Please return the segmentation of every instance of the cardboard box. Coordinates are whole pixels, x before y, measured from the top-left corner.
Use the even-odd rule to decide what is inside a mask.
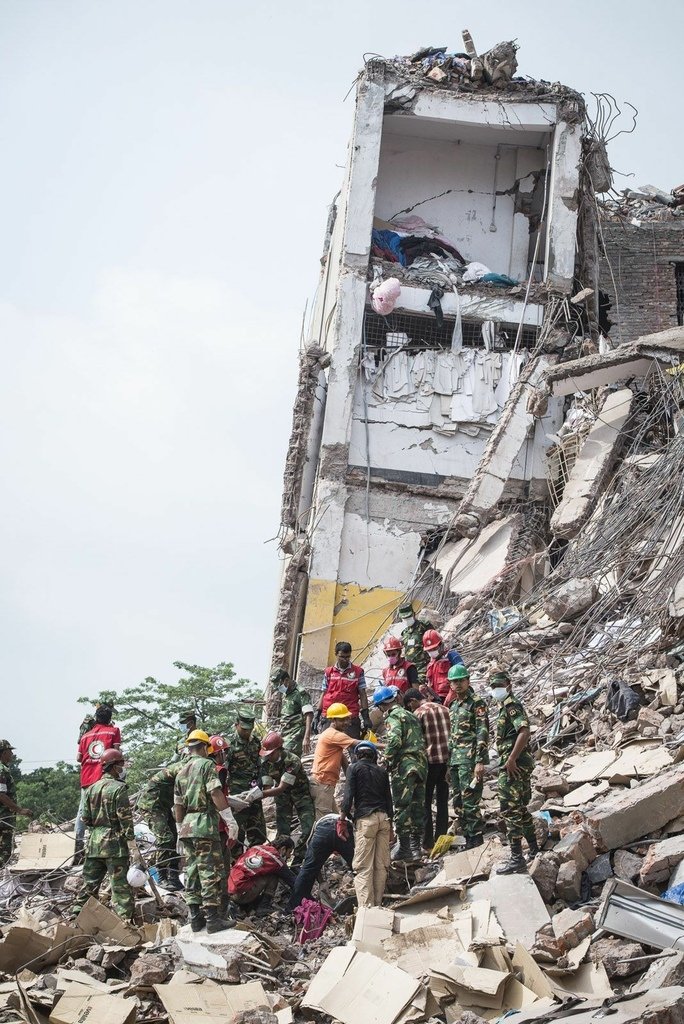
[[[98,992],[84,993],[81,985],[69,986],[54,1008],[49,1018],[50,1024],[133,1024],[136,1020],[137,1014],[135,1001],[116,996]]]
[[[35,834],[31,833],[22,834],[18,861],[9,867],[10,872],[14,873],[50,871],[71,866],[75,850],[75,839],[62,833]]]
[[[224,1024],[239,1012],[261,1009],[270,1009],[270,1004],[261,983],[257,982],[226,986],[210,981],[206,981],[201,984],[193,985],[164,984],[153,986],[169,1016],[169,1024]]]

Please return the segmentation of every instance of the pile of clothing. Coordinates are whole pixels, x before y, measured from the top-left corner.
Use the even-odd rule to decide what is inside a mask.
[[[438,229],[430,226],[419,216],[408,216],[389,223],[375,219],[372,234],[372,255],[388,261],[398,263],[404,267],[410,267],[417,258],[436,256],[455,259],[458,268],[462,268],[467,262],[456,248],[446,239],[440,235]]]

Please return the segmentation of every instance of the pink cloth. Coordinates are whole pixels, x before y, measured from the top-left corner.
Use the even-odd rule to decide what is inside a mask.
[[[333,916],[332,910],[319,902],[304,898],[292,913],[299,928],[297,939],[300,944],[319,938],[322,934],[328,922]]]
[[[401,291],[401,283],[395,278],[391,277],[382,282],[372,293],[371,302],[373,308],[375,312],[381,315],[387,315],[392,312],[399,298]]]

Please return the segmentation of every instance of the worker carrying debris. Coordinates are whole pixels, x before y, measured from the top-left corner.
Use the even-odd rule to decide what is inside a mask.
[[[526,840],[531,858],[539,852],[534,825],[528,806],[531,799],[531,778],[534,761],[529,751],[530,727],[527,714],[521,702],[513,696],[510,675],[505,670],[493,673],[489,681],[492,697],[500,706],[496,727],[496,743],[500,761],[498,781],[498,792],[500,807],[505,823],[510,849],[510,859],[496,870],[500,875],[526,871],[526,862],[522,852],[522,838]]]

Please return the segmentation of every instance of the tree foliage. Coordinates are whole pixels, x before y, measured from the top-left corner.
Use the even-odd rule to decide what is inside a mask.
[[[115,704],[114,720],[121,729],[123,750],[131,764],[128,777],[131,793],[142,784],[149,776],[173,757],[177,745],[184,735],[178,717],[182,711],[195,709],[199,727],[211,734],[226,732],[234,722],[236,706],[241,703],[254,704],[257,718],[264,695],[255,684],[245,679],[236,678],[233,666],[230,662],[220,662],[214,669],[178,661],[173,664],[183,675],[174,683],[163,683],[149,676],[142,683],[119,692],[107,691],[78,699],[80,703],[93,705],[105,700]]]
[[[61,823],[73,819],[77,813],[80,796],[80,786],[79,773],[75,766],[59,761],[55,766],[38,768],[28,774],[20,774],[17,781],[17,801],[20,806],[31,809],[36,817],[45,824]],[[19,829],[25,828],[28,820],[20,817],[17,823]]]

